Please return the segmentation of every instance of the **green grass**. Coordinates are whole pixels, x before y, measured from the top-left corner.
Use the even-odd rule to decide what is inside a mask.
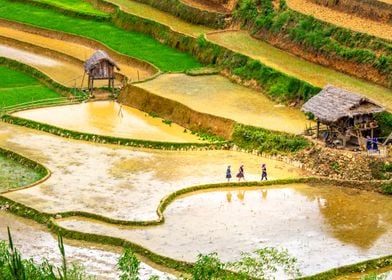
[[[128,32],[114,26],[111,23],[101,22],[70,17],[54,11],[16,2],[11,2],[4,0],[0,0],[0,18],[8,19],[41,27],[76,34],[97,40],[119,52],[140,59],[145,60],[155,65],[162,71],[183,71],[202,66],[192,56],[159,43],[158,41],[146,35],[134,32]]]
[[[32,168],[23,165],[19,163],[13,159],[8,158],[4,155],[0,153],[0,192],[5,190],[24,186],[32,183],[38,180],[42,177],[39,173]]]
[[[62,96],[53,90],[46,87],[40,84],[37,80],[22,73],[2,66],[0,66],[0,107],[10,106],[18,104],[35,100],[39,100],[44,99],[61,97]]]
[[[85,13],[95,15],[103,16],[107,16],[108,14],[93,7],[90,3],[79,0],[33,0],[36,2],[53,5],[54,6],[73,11]]]

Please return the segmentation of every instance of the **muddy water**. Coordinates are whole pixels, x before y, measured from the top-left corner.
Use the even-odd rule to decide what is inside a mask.
[[[207,36],[209,40],[233,50],[247,55],[262,62],[268,66],[300,79],[308,82],[316,86],[323,87],[328,84],[332,84],[351,91],[357,92],[377,101],[388,109],[392,111],[392,100],[391,89],[385,88],[363,80],[356,78],[350,76],[316,64],[297,57],[289,53],[274,47],[260,40],[252,38],[247,32],[238,31],[211,34]]]
[[[12,235],[14,244],[19,250],[24,258],[32,258],[37,262],[41,263],[45,257],[52,263],[58,266],[61,266],[61,256],[58,249],[57,237],[49,233],[46,227],[25,219],[20,218],[0,210],[0,240],[8,240],[7,229],[9,225]],[[83,265],[85,267],[87,274],[95,276],[99,279],[117,279],[119,274],[116,267],[117,261],[121,253],[120,249],[108,246],[99,246],[84,242],[65,240],[65,250],[67,259],[69,263],[75,263]],[[158,275],[161,277],[171,276],[156,269],[142,262],[140,268],[140,279],[148,279],[152,275]]]
[[[74,210],[80,210],[103,215],[112,218],[130,220],[140,220],[157,219],[156,208],[163,197],[181,188],[203,184],[225,182],[225,171],[228,164],[232,165],[234,175],[240,164],[245,164],[245,175],[247,180],[258,180],[260,175],[260,165],[263,161],[268,165],[270,179],[303,176],[302,170],[281,162],[266,159],[249,154],[231,151],[178,151],[174,152],[153,150],[142,150],[116,146],[104,145],[98,145],[88,142],[74,141],[28,129],[4,124],[0,129],[0,145],[24,155],[45,165],[52,173],[51,177],[43,183],[32,188],[13,192],[5,195],[10,198],[39,210],[53,213]]]
[[[318,186],[311,186],[304,184],[269,187],[268,188],[230,189],[199,193],[177,199],[165,211],[165,224],[159,226],[144,228],[117,227],[86,220],[68,219],[59,222],[63,227],[119,237],[136,242],[160,254],[191,261],[195,259],[198,253],[218,252],[224,261],[238,259],[241,251],[249,251],[268,246],[287,248],[299,261],[299,266],[305,275],[321,272],[336,267],[390,254],[392,250],[392,198],[377,194],[336,187]]]
[[[195,37],[199,36],[201,34],[206,33],[212,31],[212,29],[204,26],[192,24],[182,20],[177,17],[154,8],[148,5],[140,3],[136,1],[122,0],[109,0],[107,1],[119,6],[124,12],[132,14],[159,22],[170,27],[174,30],[181,33]]]
[[[328,8],[314,3],[310,1],[304,0],[290,0],[286,2],[290,8],[300,13],[310,15],[314,17],[323,21],[331,23],[335,25],[341,26],[354,31],[365,33],[381,38],[392,40],[392,26],[389,24],[376,21],[360,17],[350,14]]]
[[[37,54],[32,51],[23,50],[13,46],[5,45],[0,43],[0,56],[2,56],[19,61],[19,62],[27,64],[39,70],[44,73],[51,78],[59,83],[69,87],[75,86],[80,87],[82,81],[84,70],[82,64],[78,65],[64,61],[65,60],[59,60],[58,58],[50,57],[43,55]],[[102,81],[98,81],[93,85],[98,86],[106,86],[107,82]],[[84,86],[87,87],[87,79],[84,79]],[[115,81],[115,87],[121,84],[117,81]]]
[[[306,125],[309,125],[309,121],[305,118],[304,114],[295,109],[276,104],[261,93],[231,82],[227,79],[221,76],[216,75],[202,76],[189,76],[182,74],[168,74],[162,75],[155,79],[145,83],[136,84],[137,87],[143,88],[155,94],[171,99],[175,100],[197,111],[231,119],[241,123],[281,131],[293,133],[302,133]]]
[[[5,190],[25,186],[31,184],[40,179],[41,176],[33,169],[22,165],[17,162],[2,155],[0,155],[0,193]]]
[[[13,29],[2,26],[0,26],[0,35],[3,36],[21,41],[60,52],[76,58],[82,61],[87,60],[96,50],[88,46],[83,45],[62,40],[50,38],[43,36]],[[134,65],[129,65],[122,63],[118,63],[121,70],[120,72],[129,78],[134,81],[139,79],[142,80],[150,76],[153,74],[141,67],[137,67]]]
[[[171,142],[202,142],[198,137],[188,132],[184,134],[184,128],[179,126],[174,123],[170,125],[163,123],[161,118],[154,118],[141,111],[110,101],[104,101],[100,102],[92,102],[73,105],[23,111],[15,114],[17,116],[33,120],[76,131],[126,138],[147,140]]]

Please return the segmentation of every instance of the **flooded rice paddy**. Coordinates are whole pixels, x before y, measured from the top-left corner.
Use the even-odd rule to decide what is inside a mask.
[[[260,61],[266,65],[292,76],[298,78],[316,86],[323,87],[328,84],[332,84],[336,86],[341,87],[347,90],[360,93],[376,101],[384,106],[389,110],[392,110],[392,100],[391,89],[386,88],[339,72],[329,68],[307,61],[289,53],[274,47],[265,42],[252,38],[246,31],[228,31],[228,32],[209,34],[207,36],[209,40],[235,51],[242,53]]]
[[[231,164],[234,175],[241,163],[245,165],[245,175],[247,180],[260,180],[260,165],[264,162],[268,166],[270,179],[303,177],[303,171],[285,163],[259,157],[251,154],[232,151],[169,151],[145,150],[107,145],[100,145],[62,138],[21,127],[3,124],[0,131],[0,144],[8,149],[21,153],[43,164],[53,173],[47,181],[32,188],[13,192],[5,196],[41,211],[53,213],[76,210],[99,214],[115,219],[132,220],[148,220],[157,218],[156,210],[161,199],[176,190],[195,185],[224,182],[226,167]]]
[[[22,258],[32,258],[37,262],[42,262],[44,258],[48,259],[51,263],[60,266],[62,261],[57,242],[57,237],[49,233],[47,227],[37,224],[32,221],[17,217],[0,210],[0,240],[8,240],[7,227],[10,227],[14,245],[22,254]],[[93,245],[89,243],[76,241],[65,240],[65,251],[68,262],[78,264],[84,266],[87,274],[94,276],[98,279],[117,279],[119,275],[116,266],[118,258],[120,257],[121,251],[117,248],[99,245]],[[157,275],[165,279],[171,275],[160,271],[147,264],[142,262],[140,268],[140,280],[148,280],[153,275]]]
[[[83,61],[87,60],[96,50],[96,49],[87,45],[83,45],[80,41],[79,43],[62,40],[25,32],[11,28],[6,27],[0,25],[0,34],[5,37],[14,39],[19,41],[26,42],[30,44],[49,49],[68,55]],[[133,81],[138,80],[142,80],[149,77],[154,74],[144,68],[133,64],[132,65],[125,63],[116,60],[121,70],[120,72]],[[37,59],[30,55],[30,59],[24,62],[28,64],[33,63],[37,63]],[[83,73],[83,67],[79,72]]]
[[[157,253],[180,259],[194,261],[199,253],[218,252],[221,258],[226,261],[238,259],[241,251],[249,252],[259,248],[270,246],[288,249],[291,254],[298,258],[300,268],[305,275],[321,272],[328,269],[390,254],[392,250],[392,201],[389,197],[374,193],[329,186],[312,186],[304,184],[293,184],[265,188],[231,189],[221,189],[213,191],[196,193],[176,199],[165,211],[165,224],[145,228],[113,226],[83,219],[71,218],[58,221],[61,226],[75,230],[119,237],[138,243]]]
[[[190,133],[190,131],[184,132],[184,128],[176,124],[165,124],[161,118],[154,118],[139,110],[111,101],[101,101],[99,102],[90,102],[74,105],[45,108],[23,111],[13,114],[19,117],[45,123],[59,127],[76,131],[131,139],[135,139],[170,142],[203,142],[195,135]]]
[[[156,21],[165,25],[168,26],[175,31],[188,35],[195,37],[208,32],[214,30],[205,26],[192,24],[180,19],[177,17],[154,8],[149,5],[145,4],[132,0],[106,0],[120,7],[124,12],[132,14],[140,17],[145,18]]]
[[[20,187],[31,184],[41,179],[41,175],[33,169],[23,165],[16,161],[5,156],[0,154],[0,193],[3,191]]]
[[[274,130],[300,134],[309,123],[304,114],[293,108],[286,107],[282,105],[278,105],[259,92],[234,83],[224,77],[218,75],[198,76],[188,76],[184,74],[167,74],[160,76],[153,80],[144,83],[136,84],[136,86],[147,90],[153,93],[179,102],[197,111],[231,119],[241,123],[265,128]]]

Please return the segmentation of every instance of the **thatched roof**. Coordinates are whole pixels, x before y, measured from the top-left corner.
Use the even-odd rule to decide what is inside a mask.
[[[97,50],[84,64],[84,68],[86,72],[91,72],[91,70],[95,68],[102,60],[104,60],[108,61],[111,65],[116,67],[119,71],[120,69],[113,59],[111,59],[107,53],[105,51],[101,50]]]
[[[352,117],[359,115],[377,113],[384,111],[384,108],[371,101],[365,97],[359,94],[350,92],[330,85],[328,85],[323,88],[321,92],[306,102],[301,109],[302,111],[312,113],[321,123],[333,123],[344,117]]]

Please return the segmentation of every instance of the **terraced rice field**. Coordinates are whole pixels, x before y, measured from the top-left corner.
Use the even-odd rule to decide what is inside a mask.
[[[135,85],[157,95],[177,101],[197,111],[231,119],[241,123],[278,131],[300,134],[311,122],[306,119],[305,115],[294,108],[290,108],[283,105],[276,104],[261,93],[236,84],[221,76],[216,75],[202,76],[189,76],[182,74],[166,74],[144,83],[139,83]]]
[[[68,32],[74,34],[83,36],[100,41],[118,52],[143,60],[147,61],[155,65],[162,71],[180,71],[201,66],[194,58],[189,55],[161,44],[150,37],[143,34],[132,32],[128,32],[116,27],[109,23],[70,17],[57,12],[33,6],[26,7],[23,3],[11,2],[4,0],[0,0],[0,18],[6,19],[63,32]]]
[[[36,2],[46,4],[53,5],[56,7],[64,8],[64,9],[73,11],[95,15],[104,16],[108,16],[108,14],[99,10],[96,9],[91,3],[78,0],[63,0],[59,1],[55,0],[33,0]]]
[[[310,1],[304,0],[287,0],[287,3],[290,8],[300,13],[310,15],[320,20],[355,31],[372,35],[376,37],[383,38],[388,40],[392,40],[392,25],[385,23],[377,22],[372,20],[359,17],[322,6],[316,4]]]
[[[270,168],[270,179],[300,177],[303,171],[284,163],[258,157],[250,154],[231,151],[199,151],[177,152],[134,149],[130,148],[102,145],[96,145],[79,141],[73,141],[18,127],[4,125],[0,137],[0,144],[14,151],[19,152],[45,165],[53,173],[48,180],[36,187],[7,194],[7,197],[41,211],[54,213],[75,210],[99,214],[116,219],[129,220],[148,220],[157,218],[156,209],[160,201],[164,196],[182,188],[194,185],[223,182],[227,165],[231,164],[235,170],[243,163],[246,167],[246,180],[259,180],[259,169],[262,161],[267,163]]]
[[[3,66],[0,66],[0,108],[14,105],[27,102],[45,99],[61,97],[61,95],[54,91],[42,85],[36,80],[18,71],[13,70]],[[0,44],[0,57],[2,48]]]
[[[112,3],[120,7],[124,12],[135,15],[140,17],[149,19],[163,24],[178,32],[195,37],[208,32],[212,31],[212,29],[205,26],[199,25],[195,25],[182,20],[177,17],[161,11],[150,6],[133,0],[108,0],[108,2]]]
[[[182,127],[176,124],[165,124],[163,119],[151,117],[145,113],[130,107],[124,106],[112,101],[103,101],[99,102],[91,102],[73,105],[57,107],[36,109],[18,112],[13,115],[20,117],[36,121],[75,131],[103,135],[133,139],[187,143],[195,143],[202,142],[197,136],[187,131]]]
[[[71,42],[54,38],[50,38],[46,36],[20,31],[13,28],[9,28],[4,26],[0,26],[0,35],[4,37],[13,39],[20,42],[28,43],[34,46],[38,46],[44,48],[49,49],[80,60],[78,67],[81,68],[83,62],[89,58],[97,49],[81,41],[77,42]],[[152,67],[148,68],[146,66],[142,66],[140,63],[132,62],[130,60],[123,57],[116,57],[116,61],[121,70],[119,72],[126,76],[132,81],[143,80],[152,76],[155,72]],[[79,70],[77,75],[74,77],[81,76],[83,70]],[[7,56],[7,52],[3,52],[3,56]],[[19,55],[17,56],[13,56],[14,59],[18,59]],[[75,41],[78,41],[76,36]],[[29,64],[27,60],[25,63]]]
[[[58,249],[57,238],[50,233],[46,227],[26,219],[20,218],[0,210],[0,240],[8,240],[7,229],[8,225],[11,229],[14,245],[20,250],[24,258],[32,258],[38,262],[42,262],[44,258],[60,267],[61,263],[61,256]],[[84,265],[87,274],[97,277],[97,279],[116,279],[119,275],[117,268],[117,262],[121,252],[119,248],[82,242],[71,240],[65,240],[65,251],[68,262],[80,265]],[[168,276],[171,280],[173,275],[162,272],[142,261],[140,275],[141,279],[147,279],[153,275],[157,275],[164,279]],[[159,269],[164,270],[161,266]]]
[[[248,55],[248,56],[260,61],[266,65],[319,87],[323,87],[328,84],[332,84],[350,91],[359,93],[364,95],[384,106],[389,110],[392,110],[392,90],[339,72],[307,61],[297,57],[287,52],[278,49],[260,40],[252,38],[247,32],[241,31],[228,31],[221,33],[208,34],[208,39],[218,44],[238,52]]]
[[[238,259],[241,251],[249,252],[261,247],[270,246],[287,248],[291,254],[298,258],[301,271],[306,275],[317,273],[335,267],[389,254],[391,250],[392,202],[389,197],[378,194],[330,186],[315,186],[303,184],[243,189],[222,189],[196,193],[178,198],[165,211],[165,223],[159,226],[142,228],[134,227],[115,226],[83,219],[71,218],[57,221],[62,226],[69,229],[109,236],[114,236],[134,241],[155,252],[178,259],[194,261],[199,253],[218,252],[220,257],[225,261]],[[281,275],[279,279],[287,279]]]

